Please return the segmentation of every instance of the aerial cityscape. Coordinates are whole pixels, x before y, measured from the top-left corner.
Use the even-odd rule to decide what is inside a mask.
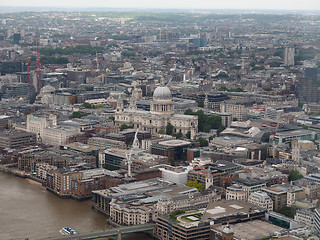
[[[285,1],[275,8],[249,0],[226,7],[232,0],[217,5],[201,0],[197,9],[192,1],[155,1],[154,5],[138,0],[134,4],[130,1],[112,1],[99,9],[99,1],[94,1],[88,8],[82,0],[77,6],[63,5],[61,1],[46,5],[35,0],[22,5],[17,1],[4,1],[0,7],[0,240],[62,239],[173,240],[266,240],[271,239],[294,240],[320,240],[320,3],[309,0],[299,9],[299,1],[292,1],[291,8],[285,8]]]

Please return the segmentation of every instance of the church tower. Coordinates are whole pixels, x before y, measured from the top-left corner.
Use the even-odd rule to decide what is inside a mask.
[[[122,99],[119,97],[117,101],[117,105],[116,112],[118,113],[122,113],[124,109],[124,107]]]
[[[206,92],[204,103],[204,108],[206,109],[210,108],[209,107],[208,95]]]

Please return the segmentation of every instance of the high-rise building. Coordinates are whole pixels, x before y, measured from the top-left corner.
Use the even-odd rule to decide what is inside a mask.
[[[21,34],[17,33],[14,33],[13,36],[13,40],[14,44],[18,44],[21,39]]]
[[[305,67],[304,77],[300,82],[300,98],[302,101],[309,102],[318,102],[319,100],[318,80],[318,72],[316,68],[311,68],[307,67],[306,69]]]
[[[314,221],[315,229],[318,234],[320,234],[320,209],[318,208],[316,209],[315,210],[315,216]]]
[[[286,47],[284,53],[284,65],[286,66],[290,66],[294,65],[294,64],[295,49],[294,48],[290,48]]]

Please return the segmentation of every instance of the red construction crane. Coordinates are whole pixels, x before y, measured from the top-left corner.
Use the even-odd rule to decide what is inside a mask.
[[[27,74],[28,84],[30,84],[30,69],[29,64],[31,59],[31,55],[30,57],[26,59],[27,70]]]
[[[41,87],[41,80],[40,59],[40,55],[37,49],[38,45],[38,42],[36,42],[36,50],[32,51],[29,58],[26,59],[27,71],[28,84],[30,84],[30,64],[31,58],[34,52],[37,56],[37,67],[35,71],[36,72],[36,76],[37,82],[36,89],[37,95],[40,91]]]
[[[37,85],[37,94],[39,94],[41,87],[41,78],[40,63],[40,56],[38,50],[37,53],[37,67],[36,71]]]

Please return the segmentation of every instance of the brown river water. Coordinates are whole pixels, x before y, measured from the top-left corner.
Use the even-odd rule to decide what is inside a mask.
[[[26,238],[33,239],[47,239],[50,237],[61,236],[59,230],[64,227],[70,227],[80,233],[83,233],[111,228],[106,222],[106,217],[92,209],[90,201],[79,202],[71,199],[61,199],[48,191],[38,183],[30,180],[17,177],[0,171],[0,239],[3,240],[25,240]],[[125,240],[149,240],[153,239],[147,235],[141,234],[136,234],[122,238]]]

